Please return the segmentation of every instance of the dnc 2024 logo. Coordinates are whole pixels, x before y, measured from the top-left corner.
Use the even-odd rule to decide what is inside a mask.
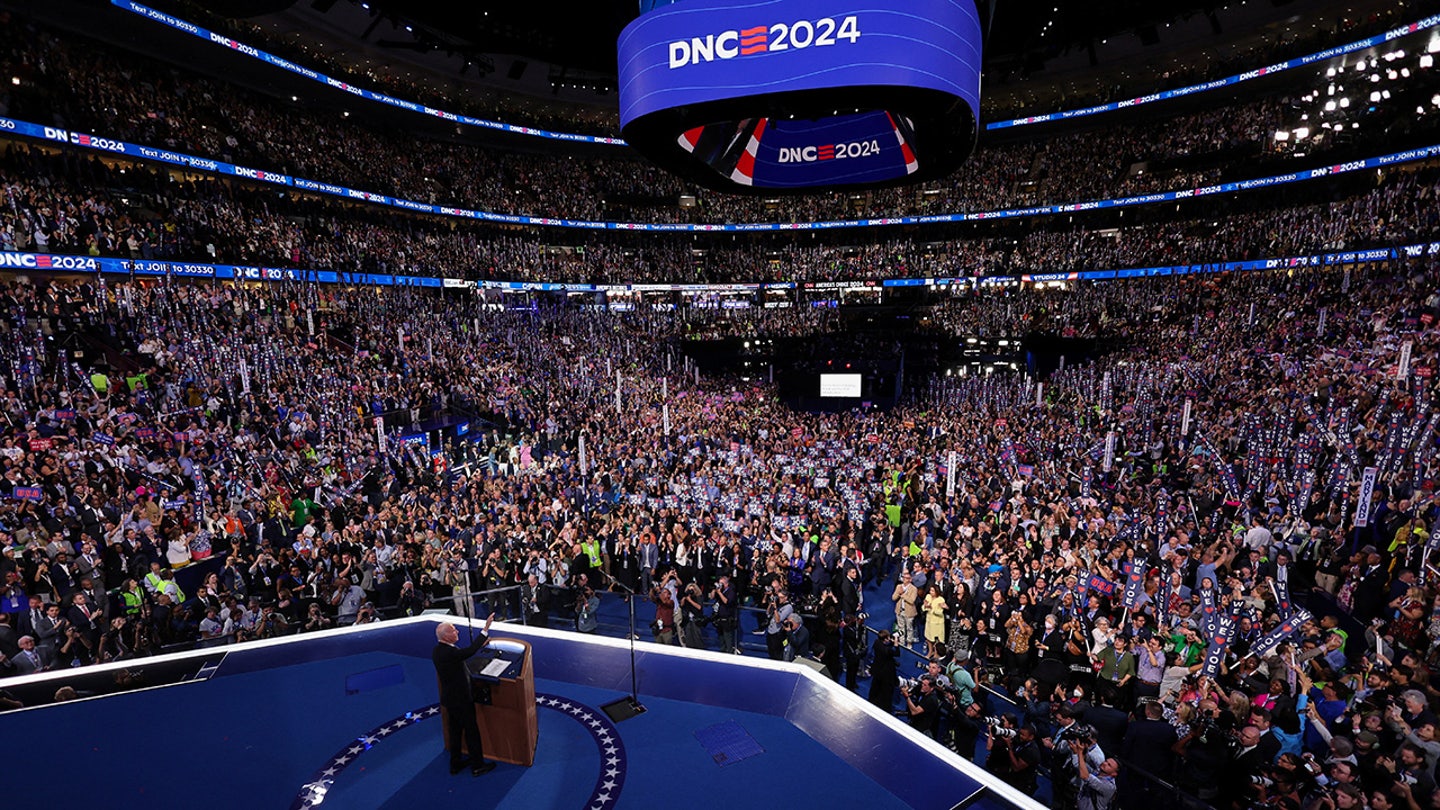
[[[845,40],[854,45],[861,36],[857,17],[852,15],[837,21],[828,17],[814,21],[802,20],[791,23],[778,23],[725,31],[720,33],[671,42],[668,47],[669,68],[674,69],[705,62],[815,47],[834,46]]]

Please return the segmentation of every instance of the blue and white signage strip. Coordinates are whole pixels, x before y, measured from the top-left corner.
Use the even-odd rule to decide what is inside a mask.
[[[1375,36],[1320,51],[1273,65],[1251,70],[1228,77],[1185,87],[1094,106],[1008,120],[986,123],[985,130],[994,130],[1048,122],[1066,120],[1143,105],[1235,85],[1243,82],[1373,47],[1440,25],[1440,13]]]
[[[668,223],[641,223],[577,220],[506,214],[429,204],[189,155],[169,150],[133,144],[115,139],[0,117],[0,137],[7,133],[88,148],[102,152],[291,187],[317,193],[420,213],[518,225],[576,228],[590,230],[619,230],[661,232],[723,232],[813,230],[900,225],[970,222],[1129,207],[1257,189],[1440,157],[1440,144],[1320,168],[1198,188],[1153,193],[1116,199],[979,212],[815,222],[714,224]]]
[[[598,284],[538,282],[468,281],[459,279],[282,268],[138,260],[101,257],[11,252],[0,252],[0,271],[23,272],[102,273],[142,277],[175,277],[238,281],[258,281],[472,289],[521,292],[637,293],[643,292],[727,293],[752,294],[766,290],[794,290],[794,282],[707,284]],[[878,283],[887,288],[958,285],[979,286],[1033,282],[1092,280],[1115,280],[1163,276],[1333,266],[1367,262],[1440,256],[1440,241],[1394,247],[1243,261],[1025,275],[1018,278],[1008,276],[888,279]],[[857,287],[874,286],[874,279],[832,283]]]
[[[237,52],[328,86],[370,101],[386,104],[451,122],[512,133],[573,142],[605,144],[625,146],[625,140],[617,138],[557,132],[487,120],[441,110],[356,86],[216,33],[186,21],[128,0],[111,0],[114,6],[165,25],[171,28],[231,49]]]

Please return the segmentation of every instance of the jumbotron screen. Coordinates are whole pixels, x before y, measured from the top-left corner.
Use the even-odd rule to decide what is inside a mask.
[[[820,374],[820,398],[858,398],[862,396],[863,374]]]

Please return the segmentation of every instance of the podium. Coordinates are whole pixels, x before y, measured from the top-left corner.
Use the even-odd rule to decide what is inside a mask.
[[[486,647],[465,663],[471,677],[472,692],[477,696],[474,708],[481,735],[486,759],[529,767],[533,764],[538,737],[537,715],[530,644],[522,640],[492,638]],[[504,670],[495,676],[483,675],[483,671],[497,661],[507,662]],[[442,710],[442,739],[448,742],[450,717]]]

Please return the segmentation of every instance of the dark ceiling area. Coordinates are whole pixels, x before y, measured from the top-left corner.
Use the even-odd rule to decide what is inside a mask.
[[[555,5],[481,1],[460,4],[451,0],[364,0],[374,15],[392,17],[417,26],[417,35],[436,37],[449,47],[466,46],[480,53],[514,54],[577,69],[611,73],[615,70],[615,43],[619,32],[639,14],[636,0]],[[1213,15],[1224,4],[1191,0],[1088,0],[979,0],[978,5],[987,34],[986,60],[1034,56],[1039,58],[1116,34],[1134,32],[1143,38],[1145,29],[1172,20],[1189,19],[1197,15]],[[1292,0],[1253,0],[1274,8],[1277,18]],[[313,0],[316,9],[338,2],[360,2],[356,0]],[[229,0],[235,4],[264,4],[266,0]]]

